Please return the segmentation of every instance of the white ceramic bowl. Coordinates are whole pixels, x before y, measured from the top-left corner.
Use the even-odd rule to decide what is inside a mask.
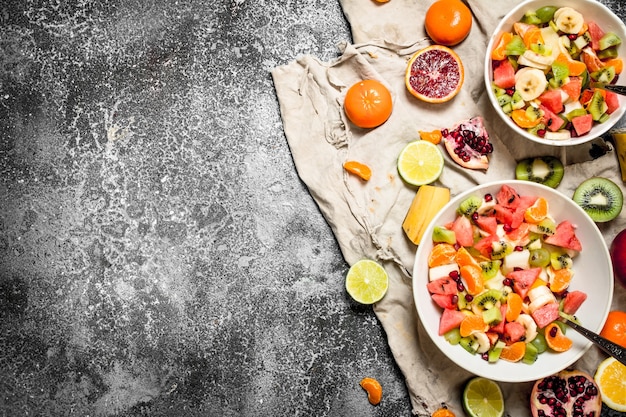
[[[520,21],[523,15],[528,11],[533,11],[541,7],[550,5],[558,7],[567,6],[571,7],[582,13],[586,20],[593,20],[606,32],[613,32],[620,36],[623,41],[618,50],[619,56],[626,60],[626,27],[620,19],[604,5],[595,0],[530,0],[520,4],[510,11],[499,23],[495,29],[488,44],[485,61],[484,76],[489,98],[496,111],[508,126],[520,135],[532,141],[546,145],[559,146],[569,146],[581,144],[598,137],[605,133],[620,120],[626,110],[626,97],[620,96],[620,108],[612,114],[610,118],[603,123],[595,125],[590,132],[582,136],[561,140],[555,140],[545,139],[532,134],[517,126],[509,116],[503,112],[491,87],[493,78],[492,69],[492,61],[490,57],[490,53],[502,32],[512,31],[513,23]],[[626,73],[622,73],[615,84],[626,85]]]
[[[437,334],[442,310],[432,300],[427,289],[428,277],[427,258],[433,247],[433,242],[426,237],[432,236],[433,226],[446,224],[454,219],[459,203],[472,194],[481,197],[488,193],[495,195],[504,183],[510,185],[521,195],[542,196],[548,200],[550,212],[557,222],[568,219],[577,227],[576,233],[583,246],[581,253],[574,260],[574,275],[570,288],[586,292],[588,297],[579,309],[576,315],[584,327],[599,333],[603,326],[610,310],[614,289],[613,272],[606,244],[598,228],[585,212],[568,197],[553,189],[533,182],[509,180],[480,185],[456,196],[443,208],[429,225],[417,250],[413,274],[413,293],[418,315],[425,329],[437,347],[451,360],[459,366],[476,375],[503,382],[520,382],[533,381],[565,369],[581,357],[592,344],[573,329],[568,329],[566,335],[574,341],[572,349],[562,353],[552,353],[548,351],[541,354],[532,366],[521,362],[513,363],[502,360],[490,363],[481,358],[480,354],[472,355],[459,345],[453,345]]]

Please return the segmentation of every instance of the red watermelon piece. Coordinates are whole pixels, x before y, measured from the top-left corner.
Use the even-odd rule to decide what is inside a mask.
[[[441,294],[456,295],[458,291],[457,288],[457,284],[452,278],[447,277],[441,278],[428,282],[427,287],[428,291],[432,294]]]
[[[492,245],[494,241],[498,241],[500,237],[494,233],[483,238],[479,240],[474,244],[474,248],[480,252],[484,257],[490,258],[493,249]]]
[[[561,95],[561,91],[557,89],[548,90],[541,94],[538,98],[541,104],[547,108],[552,112],[556,114],[563,112],[563,100]]]
[[[549,244],[577,251],[582,251],[582,247],[581,243],[577,237],[575,233],[575,229],[571,222],[565,220],[560,223],[557,226],[554,234],[545,238],[544,241]]]
[[[485,232],[491,235],[497,233],[497,221],[495,217],[491,216],[477,216],[474,220],[478,227]]]
[[[518,245],[525,245],[524,242],[528,242],[529,240],[531,226],[529,223],[523,222],[511,231],[506,234],[507,239],[513,242],[517,242]]]
[[[599,25],[593,21],[587,21],[588,27],[588,31],[591,37],[591,45],[592,49],[597,50],[599,49],[599,41],[606,33],[601,29]]]
[[[509,186],[505,184],[500,189],[496,195],[496,200],[497,204],[503,207],[507,208],[514,209],[518,207],[520,202],[520,197],[516,190]]]
[[[544,113],[543,118],[542,116],[542,121],[548,129],[554,132],[559,130],[565,125],[565,121],[555,113],[545,106],[540,103],[540,108]]]
[[[593,116],[590,114],[584,114],[586,115],[577,116],[572,118],[571,122],[578,136],[581,136],[587,133],[592,129],[593,125]]]
[[[521,340],[524,335],[526,331],[524,326],[520,323],[516,322],[507,322],[504,327],[504,339],[507,344],[510,344]]]
[[[500,204],[496,204],[493,208],[494,212],[494,216],[499,224],[506,224],[510,225],[513,221],[513,216],[514,210],[506,207]]]
[[[534,311],[531,315],[534,320],[539,328],[545,328],[549,324],[558,319],[559,319],[559,306],[557,302],[551,302]]]
[[[457,244],[467,247],[472,246],[474,242],[472,225],[470,219],[466,216],[457,216],[457,217],[451,226],[451,230],[455,233]]]
[[[437,294],[435,293],[430,295],[432,298],[438,306],[445,309],[455,309],[457,304],[453,302],[453,299],[454,295],[450,294]]]
[[[579,308],[582,304],[587,298],[587,294],[582,291],[578,290],[573,290],[575,291],[568,292],[566,296],[564,297],[562,307],[563,312],[570,315],[574,315]]]
[[[577,101],[581,95],[582,85],[582,78],[578,76],[569,76],[569,82],[563,85],[561,88],[569,97],[571,101]]]
[[[441,336],[453,329],[458,328],[463,320],[466,316],[463,312],[453,309],[444,309],[440,319],[438,334]]]
[[[608,107],[607,110],[607,114],[611,114],[616,111],[619,107],[620,106],[619,99],[618,95],[616,93],[609,91],[605,91],[605,101]]]
[[[511,279],[513,282],[513,287],[514,291],[520,295],[523,300],[526,296],[530,288],[537,278],[542,271],[541,267],[527,269],[515,270],[508,273],[506,277]]]
[[[494,84],[501,88],[505,89],[510,88],[515,86],[515,70],[513,66],[509,60],[505,59],[494,69],[493,80]]]

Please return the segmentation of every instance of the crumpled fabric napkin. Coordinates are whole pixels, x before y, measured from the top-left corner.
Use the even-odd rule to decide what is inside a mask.
[[[570,196],[581,181],[593,175],[603,175],[622,185],[614,151],[592,161],[589,155],[590,144],[564,149],[533,144],[513,134],[495,113],[484,94],[483,69],[486,46],[497,23],[518,1],[502,0],[498,2],[468,1],[474,17],[473,27],[467,39],[454,48],[465,65],[465,82],[460,93],[451,102],[435,105],[420,102],[408,93],[403,82],[406,64],[412,53],[431,43],[423,29],[424,14],[432,1],[400,0],[378,3],[372,0],[341,0],[342,9],[351,27],[353,40],[339,43],[340,57],[330,62],[323,62],[311,55],[305,55],[286,65],[273,68],[272,75],[280,107],[284,130],[297,171],[335,235],[346,262],[350,265],[365,257],[377,260],[384,266],[390,277],[389,289],[385,298],[374,306],[374,310],[386,333],[390,349],[405,378],[414,415],[428,416],[443,403],[459,413],[462,408],[460,402],[461,387],[471,375],[458,367],[439,352],[421,326],[413,300],[411,277],[416,248],[405,236],[401,226],[417,189],[406,185],[397,174],[396,163],[398,154],[407,143],[419,138],[418,131],[452,126],[463,119],[483,115],[494,149],[488,171],[473,171],[459,167],[446,154],[445,169],[435,185],[449,187],[453,196],[477,184],[514,177],[515,161],[528,156],[547,155],[558,156],[567,163],[565,177],[558,190]],[[390,120],[376,129],[359,129],[349,123],[342,109],[343,98],[348,87],[361,79],[377,79],[386,85],[392,93],[394,107]],[[503,384],[507,413],[513,416],[529,415],[528,400],[531,384]],[[341,165],[348,160],[362,161],[372,168],[373,176],[367,183],[346,173]],[[626,212],[617,219],[601,227],[608,244],[617,232],[626,226]],[[576,365],[592,373],[601,354],[593,348]],[[616,287],[614,306],[626,310],[626,297],[622,289]]]

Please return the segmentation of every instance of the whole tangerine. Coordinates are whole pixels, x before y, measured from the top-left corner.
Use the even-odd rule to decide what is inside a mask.
[[[391,92],[381,82],[371,79],[360,81],[354,84],[348,89],[344,99],[344,110],[349,120],[358,127],[365,128],[374,128],[379,126],[385,122],[391,114],[393,106]]]
[[[447,46],[453,46],[458,44],[468,36],[472,26],[472,15],[470,10],[461,0],[437,0],[428,9],[425,16],[425,28],[428,35],[435,43]]]
[[[601,336],[621,346],[626,348],[626,312],[622,311],[614,310],[609,312],[603,328],[600,333]]]

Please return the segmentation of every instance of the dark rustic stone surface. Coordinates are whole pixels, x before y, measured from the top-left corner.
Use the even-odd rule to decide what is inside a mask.
[[[395,416],[411,414],[408,394],[372,309],[357,306],[347,298],[342,285],[347,267],[330,230],[296,174],[283,131],[269,70],[307,52],[329,61],[337,55],[337,42],[350,39],[349,29],[337,1],[188,1],[138,0],[101,2],[82,0],[68,2],[11,0],[0,5],[0,416],[279,416]],[[363,376],[374,376],[385,386],[384,402],[374,409],[357,383]],[[613,0],[612,8],[624,17],[624,5]]]

